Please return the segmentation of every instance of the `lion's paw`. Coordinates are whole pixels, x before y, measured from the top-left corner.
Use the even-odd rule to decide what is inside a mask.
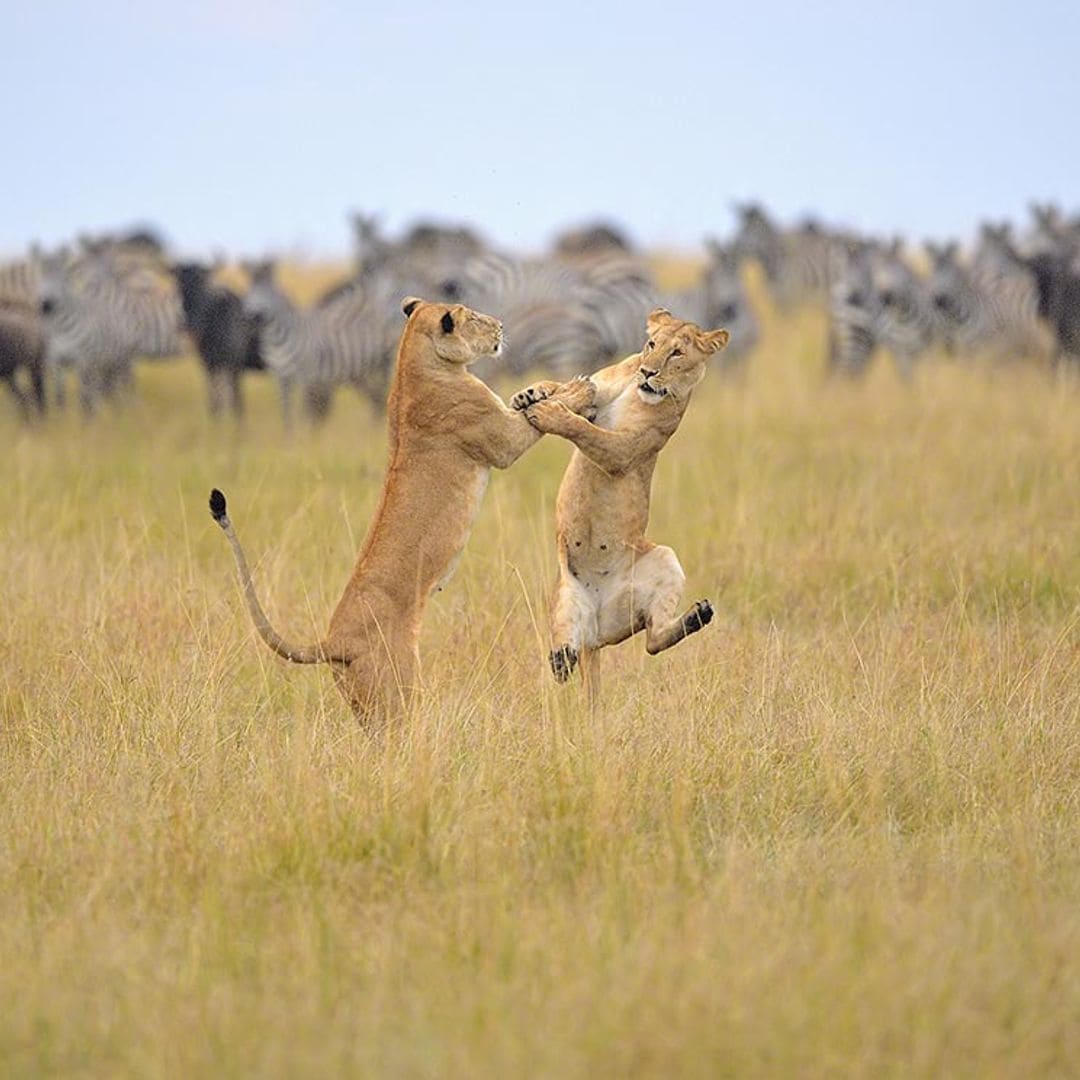
[[[571,645],[565,645],[560,648],[553,650],[549,656],[550,665],[556,681],[561,684],[567,682],[578,662],[578,653]]]
[[[544,400],[550,395],[551,391],[548,387],[541,384],[537,384],[526,388],[513,395],[510,402],[511,408],[517,411],[522,411],[542,400]]]
[[[700,630],[712,620],[714,611],[710,601],[706,599],[696,602],[693,607],[684,617],[684,625],[687,635]]]
[[[564,383],[560,386],[553,396],[563,403],[574,412],[591,420],[595,417],[596,386],[589,377],[579,375]]]

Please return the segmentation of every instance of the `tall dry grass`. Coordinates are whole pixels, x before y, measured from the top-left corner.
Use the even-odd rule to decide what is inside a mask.
[[[657,469],[652,533],[677,549],[690,578],[687,597],[712,596],[719,616],[706,631],[655,660],[635,640],[604,655],[604,708],[591,720],[575,687],[556,688],[545,668],[544,606],[554,564],[551,509],[567,447],[549,438],[492,486],[456,578],[433,603],[423,639],[428,693],[404,727],[374,739],[353,723],[324,672],[281,665],[254,639],[235,584],[230,554],[204,506],[210,485],[223,486],[274,619],[296,637],[323,629],[377,496],[384,451],[382,424],[358,399],[343,399],[325,430],[284,439],[269,386],[257,386],[243,432],[206,420],[196,365],[141,370],[137,404],[86,426],[72,416],[26,431],[4,412],[0,743],[0,1069],[6,1074],[170,1075],[1065,1075],[1080,1069],[1080,386],[1040,370],[931,363],[906,387],[883,365],[861,386],[825,384],[820,369],[822,322],[810,315],[770,325],[744,381],[706,383]]]

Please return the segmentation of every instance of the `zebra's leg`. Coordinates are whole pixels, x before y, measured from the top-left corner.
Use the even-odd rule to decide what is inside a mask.
[[[98,368],[98,377],[99,399],[114,401],[121,399],[128,401],[133,397],[133,372],[130,363],[116,362]]]
[[[218,417],[222,411],[224,394],[223,377],[223,371],[219,368],[207,368],[208,407],[211,417]]]
[[[54,400],[58,410],[62,411],[66,408],[67,400],[67,390],[66,381],[67,373],[65,367],[59,365],[51,366],[51,374],[54,385]]]
[[[44,362],[38,362],[30,367],[31,386],[35,408],[39,416],[45,416],[47,407],[46,400]]]
[[[288,433],[292,431],[293,424],[292,413],[292,404],[294,385],[294,381],[291,377],[279,376],[279,392],[284,430]]]
[[[130,361],[122,361],[109,365],[104,371],[102,384],[105,397],[111,400],[121,400],[124,404],[129,403],[134,397],[134,369]]]
[[[328,416],[332,406],[334,389],[332,385],[324,382],[314,382],[305,384],[304,391],[304,403],[305,413],[309,421],[314,424],[324,421]]]
[[[244,413],[244,405],[242,389],[242,370],[238,368],[231,368],[228,372],[229,406],[234,417],[238,421],[243,419]]]
[[[2,376],[3,381],[6,383],[18,407],[21,417],[25,420],[30,420],[29,398],[17,382],[14,372],[10,372]]]
[[[95,415],[100,400],[104,391],[103,379],[102,374],[95,365],[83,367],[79,372],[78,378],[79,384],[79,398],[84,416],[89,419]]]
[[[906,349],[893,350],[893,358],[895,370],[901,379],[905,384],[909,384],[913,381],[915,361],[915,355]]]

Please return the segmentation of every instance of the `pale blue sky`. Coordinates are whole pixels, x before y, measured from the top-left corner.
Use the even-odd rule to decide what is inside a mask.
[[[756,195],[787,218],[807,211],[864,228],[924,235],[968,232],[982,215],[1020,217],[1031,196],[1080,207],[1080,5],[1074,3],[779,3],[657,3],[433,4],[423,0],[380,6],[311,0],[42,3],[4,3],[0,94],[5,119],[0,251],[18,251],[33,238],[52,244],[77,232],[137,221],[157,222],[181,251],[254,252],[273,246],[302,246],[316,253],[345,253],[347,209],[380,211],[392,229],[419,214],[474,220],[499,244],[536,248],[560,225],[601,213],[623,222],[642,244],[690,247],[706,232],[729,229],[731,199]]]

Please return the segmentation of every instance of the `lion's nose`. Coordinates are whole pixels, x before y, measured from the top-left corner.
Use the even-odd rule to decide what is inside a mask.
[[[642,376],[646,379],[652,378],[654,376],[658,373],[657,370],[647,368],[643,366],[639,369]]]

